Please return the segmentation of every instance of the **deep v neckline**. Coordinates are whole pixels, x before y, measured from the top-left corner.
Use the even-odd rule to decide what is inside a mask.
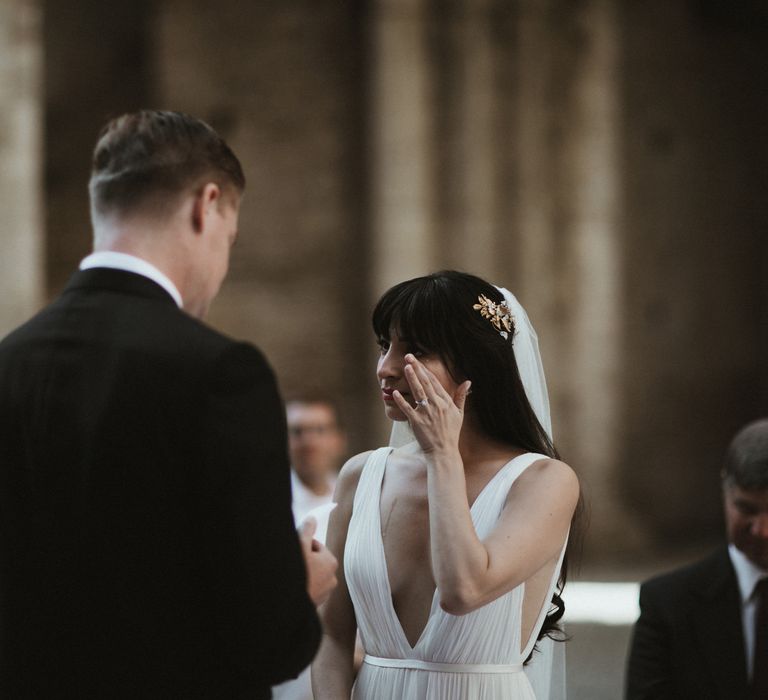
[[[436,615],[436,599],[438,590],[435,586],[431,599],[429,613],[423,628],[416,642],[413,646],[409,642],[401,621],[395,609],[393,598],[388,566],[381,529],[381,499],[383,482],[389,458],[394,450],[394,447],[385,458],[377,486],[378,490],[376,499],[375,518],[375,524],[384,574],[385,596],[388,601],[392,620],[401,641],[410,654],[414,653],[423,641],[430,626]],[[477,505],[488,491],[489,487],[500,478],[501,474],[507,471],[516,460],[528,453],[524,453],[511,459],[503,465],[499,469],[480,491],[470,507],[470,513],[474,525],[475,520],[474,511]]]

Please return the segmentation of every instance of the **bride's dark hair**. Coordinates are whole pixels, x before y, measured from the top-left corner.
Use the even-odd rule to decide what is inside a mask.
[[[472,380],[472,392],[467,401],[467,410],[471,411],[480,429],[488,436],[511,446],[557,458],[558,454],[551,440],[537,418],[528,400],[519,374],[512,347],[514,333],[504,338],[490,321],[473,308],[481,294],[497,304],[504,301],[503,294],[491,284],[473,275],[455,271],[442,271],[396,284],[382,296],[373,312],[373,329],[378,339],[389,342],[392,330],[414,350],[435,353],[445,362],[455,381]],[[558,586],[552,600],[552,606],[538,637],[550,636],[556,639],[563,639],[558,623],[565,609],[560,593],[566,580],[567,563],[564,559]]]

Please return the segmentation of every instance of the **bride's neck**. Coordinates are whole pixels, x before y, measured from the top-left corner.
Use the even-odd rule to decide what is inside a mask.
[[[506,461],[515,453],[521,451],[507,444],[490,437],[480,429],[471,414],[466,414],[459,440],[459,451],[466,471],[472,471],[473,465],[486,464],[490,461]]]

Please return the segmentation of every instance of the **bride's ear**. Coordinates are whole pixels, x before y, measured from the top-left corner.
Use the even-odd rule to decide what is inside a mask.
[[[464,411],[466,403],[467,397],[471,392],[471,386],[472,382],[470,380],[466,380],[458,387],[454,396],[454,402],[459,410]]]

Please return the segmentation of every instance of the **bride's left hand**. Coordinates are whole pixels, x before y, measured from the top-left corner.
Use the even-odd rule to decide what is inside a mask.
[[[452,397],[439,382],[432,372],[412,354],[406,354],[405,376],[416,404],[415,408],[409,404],[397,390],[392,395],[398,407],[406,416],[423,452],[430,453],[454,451],[458,449],[458,441],[463,421],[466,398],[471,385],[469,380],[462,382]]]

